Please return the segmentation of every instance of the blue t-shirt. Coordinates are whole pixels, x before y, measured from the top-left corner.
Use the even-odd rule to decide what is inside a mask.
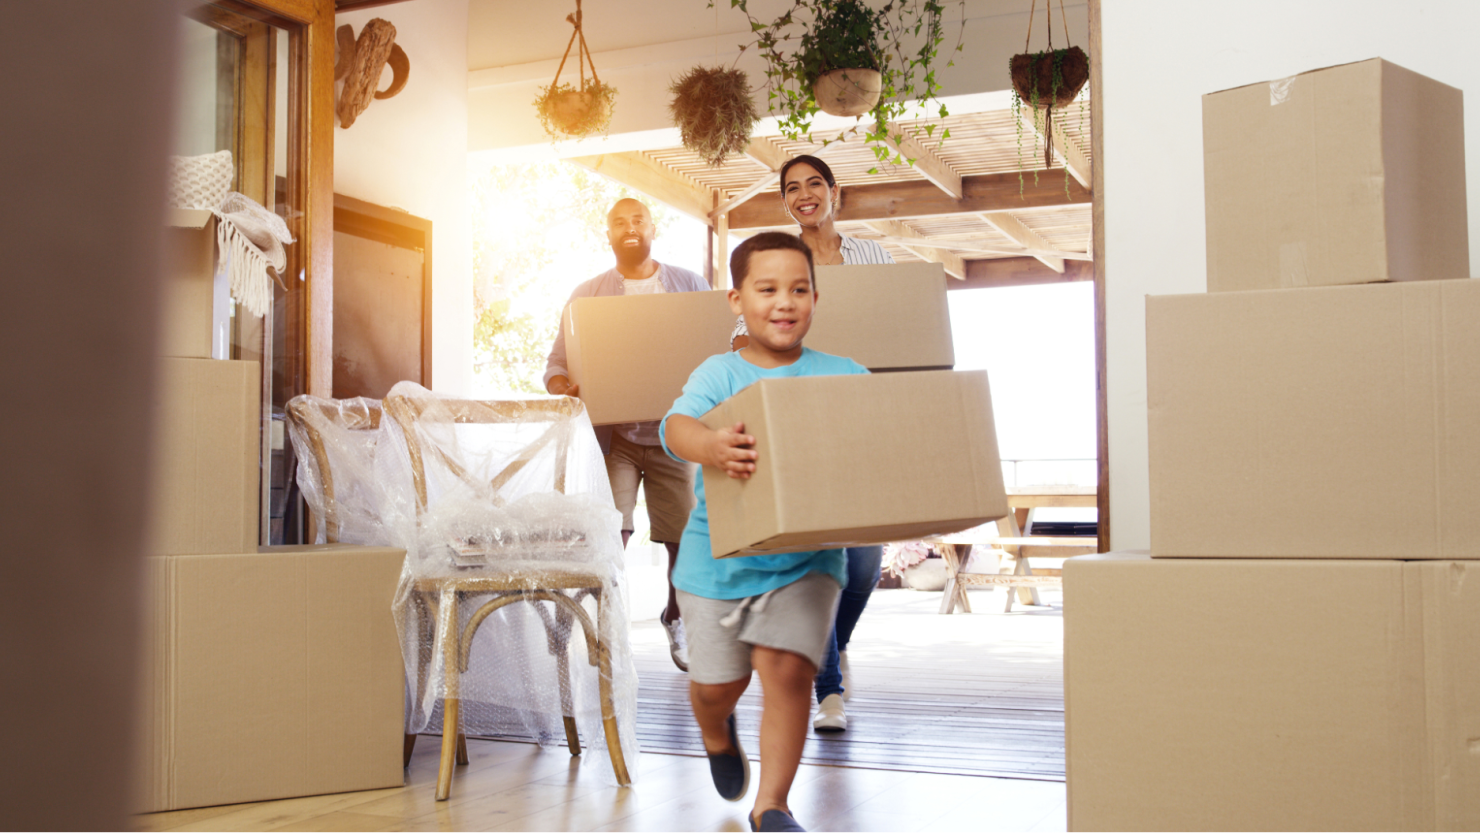
[[[695,478],[696,503],[681,539],[679,556],[671,577],[674,587],[697,596],[715,599],[735,599],[758,595],[791,584],[813,571],[832,575],[841,587],[847,584],[843,549],[713,559],[707,521],[707,508],[702,473]],[[804,347],[802,355],[791,365],[768,369],[755,366],[735,352],[716,355],[706,360],[691,375],[682,393],[660,425],[660,437],[665,451],[677,459],[666,442],[667,417],[678,413],[698,418],[754,382],[768,378],[862,374],[869,371],[851,359],[818,352]],[[766,449],[760,449],[759,467],[767,464]]]

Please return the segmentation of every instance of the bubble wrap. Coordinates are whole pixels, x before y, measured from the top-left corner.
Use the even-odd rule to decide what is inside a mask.
[[[614,508],[604,462],[591,425],[578,399],[544,398],[487,403],[447,398],[402,381],[383,400],[293,400],[289,427],[300,455],[299,485],[316,514],[318,539],[381,544],[403,547],[408,553],[394,605],[409,686],[407,732],[442,731],[443,698],[456,697],[465,734],[526,737],[548,745],[568,742],[567,716],[586,750],[584,765],[599,766],[609,780],[622,781],[609,754],[609,736],[619,737],[624,774],[636,772],[638,750],[635,728],[637,681],[629,641],[620,515]],[[445,640],[455,615],[458,634],[479,623],[471,639]],[[603,710],[604,690],[614,706]]]

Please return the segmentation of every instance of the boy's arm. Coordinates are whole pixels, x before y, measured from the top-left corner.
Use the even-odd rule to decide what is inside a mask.
[[[738,423],[726,429],[711,430],[696,419],[684,414],[672,413],[666,419],[666,441],[671,452],[681,458],[698,464],[723,469],[731,478],[748,479],[755,470],[758,453],[754,448],[755,438],[744,433],[744,423]]]

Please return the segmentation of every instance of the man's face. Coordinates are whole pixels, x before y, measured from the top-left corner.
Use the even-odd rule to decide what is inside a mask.
[[[750,257],[748,274],[739,290],[729,290],[731,310],[744,317],[752,345],[759,346],[772,353],[783,353],[797,348],[810,328],[816,298],[805,255],[793,250],[781,249],[754,252]]]
[[[620,267],[634,267],[648,260],[655,231],[651,216],[646,207],[637,201],[625,199],[615,204],[608,215],[607,237]]]

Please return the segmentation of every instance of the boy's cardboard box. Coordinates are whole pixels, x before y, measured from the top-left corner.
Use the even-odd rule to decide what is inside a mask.
[[[154,483],[149,545],[145,548],[150,555],[236,553],[256,550],[259,537],[259,441],[261,380],[259,364],[246,361],[222,361],[198,358],[160,358],[159,391],[156,419]]]
[[[147,812],[399,786],[403,784],[404,673],[391,606],[405,554],[401,549],[342,545],[264,548],[261,552],[151,557],[146,559],[147,617],[142,726],[136,769],[141,779],[137,811]]]
[[[581,298],[568,305],[563,321],[569,369],[594,425],[660,419],[666,414],[693,370],[708,357],[728,351],[736,317],[730,310],[723,291]],[[940,369],[955,365],[943,267],[937,264],[901,264],[878,266],[829,266],[816,269],[820,299],[806,345],[814,349],[852,358],[873,370]]]
[[[1480,338],[1480,280],[1451,280],[1251,292],[1152,297],[1147,299],[1147,353],[1151,547],[1154,556],[1301,558],[1480,559]]]
[[[1064,565],[1065,594],[1073,609],[1064,621],[1069,830],[1472,830],[1480,828],[1480,760],[1473,748],[1480,729],[1480,574],[1480,563],[1458,561],[1152,559],[1142,552],[1070,558]]]
[[[1208,288],[1210,292],[1466,277],[1469,273],[1462,92],[1378,58],[1210,94],[1203,97]]]
[[[717,469],[703,469],[711,542],[715,558],[889,542],[958,531],[1006,516],[1007,508],[986,371],[965,371],[764,379],[715,407],[700,420],[711,429],[743,422],[761,454],[756,473],[748,480],[731,479]]]

